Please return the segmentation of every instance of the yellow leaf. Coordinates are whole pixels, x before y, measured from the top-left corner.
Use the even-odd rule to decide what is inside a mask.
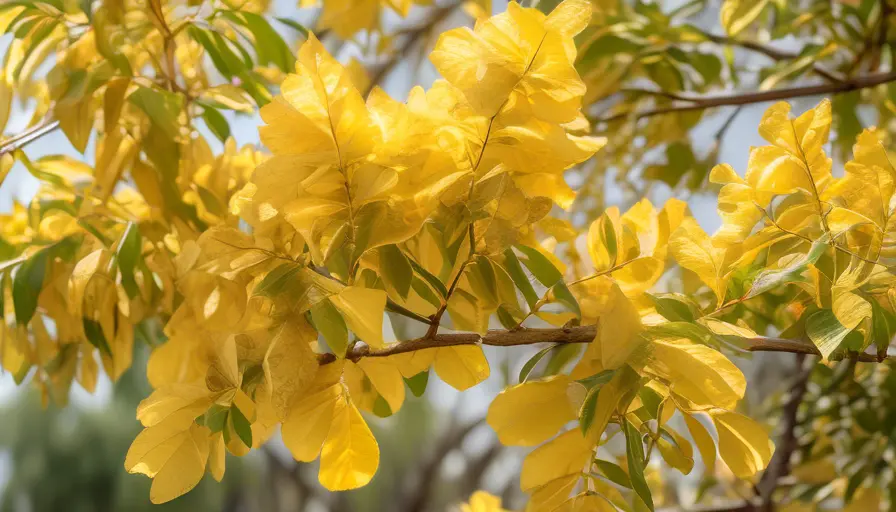
[[[686,339],[660,338],[651,340],[648,347],[649,355],[645,371],[660,376],[669,381],[671,391],[687,399],[698,409],[717,407],[729,409],[734,408],[739,400],[743,398],[746,387],[746,381],[741,371],[721,353],[705,345],[695,343]]]
[[[572,122],[577,116],[585,88],[573,66],[575,51],[570,38],[585,26],[584,13],[590,13],[590,4],[582,0],[567,0],[556,8],[556,14],[547,17],[535,9],[521,7],[512,1],[506,12],[477,23],[474,31],[465,28],[448,31],[441,35],[430,58],[441,75],[461,90],[475,111],[485,117],[494,116],[504,104],[528,103],[537,117],[559,123]],[[541,80],[548,80],[548,85]]]
[[[575,428],[560,435],[536,449],[524,459],[520,479],[520,486],[522,490],[527,492],[550,481],[570,475],[581,473],[591,461],[593,454],[593,445],[583,437],[580,429]]]
[[[164,421],[172,425],[181,425],[185,428],[197,417],[205,413],[214,401],[214,396],[205,386],[186,384],[176,384],[157,389],[137,406],[137,419],[146,427],[152,427]]]
[[[241,376],[238,365],[238,358],[235,340],[233,336],[228,336],[225,340],[216,347],[207,372],[205,382],[209,390],[214,391],[228,391],[236,389],[240,387],[242,377]]]
[[[348,327],[362,340],[373,348],[380,348],[384,345],[383,336],[383,317],[387,299],[387,293],[381,290],[349,286],[329,298],[331,302],[342,315]]]
[[[731,36],[737,35],[757,18],[768,3],[768,0],[749,1],[747,0],[725,0],[720,10],[720,17],[721,23],[726,32]]]
[[[297,320],[289,320],[282,325],[271,342],[264,357],[263,366],[271,398],[271,405],[281,419],[285,418],[293,404],[301,397],[314,377],[318,367],[317,359],[311,348],[310,344],[317,341],[317,333],[301,318]]]
[[[366,376],[370,381],[377,393],[385,399],[393,413],[397,412],[402,406],[405,396],[405,385],[400,372],[395,364],[387,358],[362,358],[357,364],[363,371]]]
[[[225,444],[223,440],[223,433],[217,433],[212,435],[209,445],[208,470],[216,481],[221,482],[225,471],[225,465],[226,453]]]
[[[709,433],[704,425],[692,415],[684,413],[683,417],[689,432],[695,443],[700,453],[702,461],[706,469],[706,475],[712,475],[714,472],[717,455],[715,443],[712,437]]]
[[[719,441],[719,452],[722,459],[735,475],[740,478],[749,478],[766,467],[769,462],[774,451],[774,446],[765,429],[750,418],[737,413],[725,411],[713,411],[711,415],[717,429]]]
[[[568,376],[559,375],[542,380],[529,381],[507,388],[498,395],[489,407],[486,419],[489,425],[495,430],[501,443],[508,445],[534,446],[553,436],[562,426],[576,418],[576,410],[568,397],[569,386],[577,385]]]
[[[484,491],[476,491],[471,496],[468,504],[462,504],[460,508],[460,512],[508,512],[501,507],[501,499]]]
[[[150,500],[156,504],[166,502],[185,494],[198,484],[204,474],[209,454],[209,442],[210,432],[208,428],[194,423],[186,426],[171,422],[164,422],[154,426],[144,429],[133,442],[126,456],[125,467],[129,473],[143,473],[154,480],[150,492]]]
[[[592,494],[584,492],[571,498],[560,506],[554,509],[553,512],[613,512],[619,510],[604,497],[598,494]]]
[[[336,400],[331,426],[322,450],[319,477],[320,483],[329,491],[337,491],[353,489],[366,485],[376,472],[379,462],[379,449],[375,438],[358,410],[347,396],[344,394]]]
[[[461,346],[445,347],[439,348],[434,360],[433,368],[439,377],[445,382],[461,392],[478,384],[488,378],[490,371],[488,362],[480,346],[476,345],[459,345]]]
[[[580,475],[568,475],[568,476],[552,480],[543,485],[533,488],[530,492],[530,497],[527,510],[554,510],[568,499],[570,495],[580,482]]]
[[[317,457],[330,430],[337,402],[341,399],[344,393],[342,385],[338,380],[342,374],[341,364],[333,363],[320,368],[315,378],[315,385],[302,396],[289,412],[282,426],[281,431],[284,443],[297,461],[309,462]]]
[[[727,283],[724,277],[725,265],[725,250],[714,247],[712,241],[693,218],[685,218],[670,240],[669,245],[672,255],[681,266],[693,272],[715,293],[718,306],[724,301]]]
[[[684,474],[689,474],[692,469],[694,464],[693,455],[693,448],[689,442],[672,429],[665,430],[675,439],[674,443],[661,436],[656,439],[657,446],[664,460],[672,467]]]
[[[632,391],[640,384],[640,376],[628,366],[624,366],[617,371],[609,382],[602,387],[599,392],[592,422],[586,436],[595,443],[599,440],[613,415],[618,412],[621,406],[628,406],[621,401]]]
[[[644,343],[639,334],[642,330],[641,319],[636,307],[622,292],[618,286],[614,285],[610,290],[609,307],[601,316],[601,322],[595,342],[600,344],[601,361],[603,369],[615,369],[625,364],[629,357]]]

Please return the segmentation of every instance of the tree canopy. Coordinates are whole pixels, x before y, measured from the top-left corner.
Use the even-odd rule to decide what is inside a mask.
[[[677,503],[663,485],[668,472],[703,473],[700,499],[709,504],[735,496],[742,511],[839,503],[867,511],[892,500],[891,435],[896,422],[887,350],[896,329],[895,168],[887,150],[894,111],[888,1],[724,1],[714,22],[704,20],[710,2],[692,1],[670,10],[659,3],[574,0],[520,4],[349,1],[300,2],[318,18],[282,16],[265,1],[4,0],[0,5],[0,28],[9,35],[0,83],[0,126],[13,117],[30,117],[22,131],[0,138],[0,177],[20,165],[41,183],[34,198],[0,217],[0,362],[18,383],[37,385],[45,404],[65,405],[74,382],[92,392],[101,370],[114,381],[130,367],[137,340],[152,349],[145,371],[154,390],[136,409],[142,428],[124,458],[124,469],[153,479],[149,499],[162,504],[191,491],[207,472],[221,481],[227,453],[241,456],[264,445],[276,430],[297,462],[319,461],[319,482],[331,492],[368,485],[384,457],[365,418],[398,415],[404,402],[421,396],[433,376],[464,392],[495,372],[482,347],[541,347],[489,406],[486,420],[503,445],[530,447],[518,479],[531,511],[652,510]],[[782,100],[767,107],[757,129],[765,144],[751,148],[745,168],[717,162],[721,139],[742,106],[808,96],[826,97],[801,113]],[[790,390],[770,401],[771,413],[742,406],[748,384],[740,362],[761,351],[796,360]],[[420,49],[440,77],[396,100],[380,86]],[[707,191],[716,195],[720,229],[707,234],[683,198]],[[58,154],[29,159],[29,144],[59,129],[82,158]],[[261,144],[239,147],[230,133],[239,116],[256,115]],[[501,499],[479,490],[461,510],[502,511]],[[809,42],[793,52],[768,43],[794,34]],[[361,48],[361,58],[345,59],[344,44]],[[610,186],[623,191],[616,205],[606,193]],[[713,137],[693,135],[708,124]],[[650,201],[659,186],[667,200]],[[756,71],[754,57],[772,63]]]

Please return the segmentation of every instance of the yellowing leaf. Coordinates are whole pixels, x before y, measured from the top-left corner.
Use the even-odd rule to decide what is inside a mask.
[[[680,226],[672,236],[669,242],[669,246],[673,256],[681,266],[695,273],[716,295],[717,305],[721,305],[725,298],[726,282],[724,275],[725,269],[725,250],[714,247],[712,241],[693,218],[687,218],[682,221]]]
[[[644,370],[669,380],[671,391],[684,397],[691,402],[699,409],[714,407],[732,409],[743,396],[746,388],[746,381],[741,371],[721,353],[707,346],[692,342],[686,339],[662,338],[651,340],[648,348],[649,356]]]
[[[599,440],[613,415],[617,413],[622,405],[628,405],[622,403],[623,398],[640,385],[640,376],[628,366],[624,366],[616,371],[609,383],[601,387],[598,393],[593,419],[586,434],[588,438],[594,442]]]
[[[400,372],[393,362],[386,358],[363,358],[357,364],[363,371],[365,375],[373,386],[377,393],[385,399],[393,413],[397,412],[402,406],[405,396],[405,386]]]
[[[291,409],[282,425],[281,432],[285,444],[296,460],[307,462],[314,460],[318,456],[330,430],[337,403],[342,399],[344,392],[342,384],[337,381],[341,376],[342,371],[340,365],[334,363],[322,368],[315,378],[316,385],[305,393]]]
[[[133,442],[126,457],[125,468],[131,473],[142,473],[154,479],[150,492],[150,500],[154,503],[164,503],[184,494],[196,486],[204,474],[209,453],[209,429],[195,424],[185,426],[174,422],[164,422],[154,426],[144,429]]]
[[[271,342],[264,357],[263,365],[271,398],[271,404],[280,418],[285,418],[292,405],[301,398],[314,377],[318,366],[317,359],[309,344],[317,341],[317,335],[303,319],[296,321],[286,321]]]
[[[767,433],[763,427],[751,419],[737,413],[725,411],[713,411],[711,415],[718,432],[720,457],[738,478],[749,478],[766,467],[769,462],[774,451],[774,446]]]
[[[213,403],[215,397],[205,386],[185,384],[173,385],[155,390],[150,396],[142,401],[137,408],[137,419],[146,427],[152,427],[164,421],[172,425],[180,425],[185,428],[197,417],[205,413]]]
[[[673,430],[665,430],[673,438],[674,442],[669,440],[665,437],[661,436],[656,440],[658,448],[664,460],[672,467],[684,474],[689,474],[692,469],[694,464],[693,455],[693,448],[689,442]]]
[[[768,3],[768,0],[749,1],[747,0],[725,0],[722,5],[720,12],[721,24],[730,36],[735,36],[748,26],[757,18]]]
[[[381,290],[349,286],[345,288],[336,295],[331,296],[329,300],[342,315],[347,325],[359,338],[372,347],[379,348],[384,345],[383,336],[383,318],[387,297],[386,292]]]
[[[333,414],[332,423],[321,453],[321,463],[319,477],[320,482],[327,490],[336,491],[354,489],[365,485],[370,481],[377,469],[379,461],[379,448],[369,428],[357,409],[345,394],[336,400]]]
[[[593,445],[583,437],[581,432],[578,428],[567,431],[541,446],[529,454],[524,460],[520,480],[520,486],[523,491],[528,491],[556,479],[582,472],[593,456]]]
[[[702,461],[706,469],[706,474],[713,475],[717,456],[715,442],[712,437],[702,423],[690,414],[682,414],[689,432],[695,443],[700,453]]]
[[[567,376],[559,375],[543,380],[526,382],[506,389],[499,394],[490,405],[486,419],[489,425],[495,430],[501,443],[507,445],[534,446],[553,436],[563,425],[576,418],[576,411],[567,394],[570,386],[576,385]]]
[[[592,494],[584,492],[571,498],[558,507],[553,509],[554,512],[612,512],[618,509],[604,497],[598,494]]]
[[[461,345],[457,346],[439,348],[434,360],[433,368],[442,380],[456,389],[462,391],[474,386],[488,378],[490,371],[488,362],[480,346],[474,345]]]
[[[508,512],[501,507],[501,499],[484,491],[476,491],[470,498],[468,504],[461,505],[460,510],[462,512]]]
[[[572,64],[576,52],[563,39],[584,28],[582,13],[590,13],[590,4],[581,0],[567,0],[556,8],[558,14],[547,17],[535,9],[523,8],[512,2],[506,12],[477,23],[474,32],[466,28],[451,30],[441,35],[430,58],[442,76],[461,90],[476,112],[484,116],[494,116],[505,103],[528,102],[534,110],[535,115],[561,124],[576,119],[585,89]],[[546,87],[534,85],[547,78],[551,86]],[[529,90],[545,90],[538,95],[530,94]]]
[[[618,286],[614,285],[610,290],[609,307],[601,316],[601,322],[595,342],[600,344],[601,361],[603,369],[614,369],[624,365],[629,358],[644,342],[639,335],[642,329],[640,316],[634,304],[622,292]]]

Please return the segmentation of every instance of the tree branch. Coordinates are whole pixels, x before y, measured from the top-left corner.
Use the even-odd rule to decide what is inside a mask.
[[[806,393],[808,383],[815,363],[806,359],[806,354],[797,354],[796,359],[796,367],[797,377],[792,385],[788,399],[784,404],[781,411],[781,430],[775,452],[757,486],[759,493],[760,503],[758,510],[762,512],[770,512],[774,509],[773,494],[778,485],[778,481],[790,473],[791,458],[798,445],[796,431],[798,424],[798,411]]]
[[[853,78],[839,82],[747,93],[728,95],[698,97],[682,96],[682,101],[687,101],[688,105],[675,105],[637,112],[625,112],[594,120],[598,123],[607,123],[632,117],[640,119],[671,113],[680,113],[717,107],[743,105],[808,96],[839,94],[869,88],[896,81],[896,70],[885,73],[877,73]]]
[[[718,44],[729,46],[735,46],[749,50],[766,56],[776,61],[794,60],[801,56],[795,53],[785,51],[756,42],[740,40],[726,36],[715,35],[704,31],[702,34],[711,41]],[[816,74],[832,82],[842,82],[844,79],[825,69],[818,64],[814,64],[812,70]]]
[[[22,148],[28,144],[50,133],[59,128],[59,121],[48,119],[2,142],[0,146],[0,156],[10,153]]]
[[[435,9],[434,14],[420,26],[401,32],[406,37],[402,45],[382,64],[374,71],[369,83],[362,96],[367,96],[375,86],[379,85],[381,81],[385,78],[400,61],[402,56],[409,52],[418,41],[422,37],[433,29],[437,25],[449,16],[460,4],[458,3],[453,3],[450,5]]]
[[[372,349],[365,345],[357,347],[347,354],[345,358],[355,362],[365,357],[384,357],[426,349],[465,345],[485,345],[505,347],[528,345],[542,343],[568,344],[575,343],[591,343],[597,334],[597,325],[563,328],[530,328],[515,330],[491,330],[481,336],[476,333],[461,333],[437,334],[433,336],[398,342],[381,349]],[[821,356],[816,346],[808,341],[759,336],[754,338],[744,338],[747,352],[780,352]],[[876,354],[858,353],[855,358],[861,362],[882,362]],[[333,353],[318,354],[319,364],[328,364],[336,361],[336,357]]]

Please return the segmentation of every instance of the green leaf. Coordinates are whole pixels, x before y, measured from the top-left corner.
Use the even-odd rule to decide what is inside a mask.
[[[244,11],[240,12],[226,11],[223,16],[249,29],[255,40],[255,48],[258,58],[258,63],[264,65],[271,63],[275,65],[284,72],[291,72],[295,59],[288,45],[264,17],[257,14]]]
[[[654,295],[649,293],[648,295],[653,302],[658,313],[671,322],[693,322],[699,315],[699,308],[684,295],[675,293]]]
[[[750,291],[745,298],[751,298],[782,285],[797,282],[803,282],[808,279],[801,275],[808,269],[808,264],[815,264],[828,247],[828,242],[830,238],[830,234],[826,233],[817,240],[814,241],[808,253],[800,257],[796,258],[786,267],[779,269],[765,271],[760,273],[753,282]]]
[[[574,296],[563,281],[558,281],[551,289],[554,299],[581,318],[581,311],[578,303]]]
[[[230,408],[216,404],[213,404],[206,413],[204,423],[211,431],[213,434],[224,430],[230,412]]]
[[[521,319],[517,319],[506,306],[501,304],[496,311],[497,318],[504,328],[510,330],[518,327]]]
[[[405,382],[415,397],[419,397],[423,395],[427,387],[429,375],[429,370],[426,370],[415,375],[409,378],[404,378]]]
[[[372,409],[372,413],[377,416],[381,418],[385,418],[391,416],[393,412],[390,406],[383,396],[378,395],[374,402]]]
[[[531,357],[522,367],[519,374],[519,381],[520,383],[524,382],[538,363],[551,351],[559,346],[555,344],[547,347],[543,349]]]
[[[306,27],[299,23],[290,19],[283,17],[276,17],[275,19],[279,22],[297,31],[307,38],[310,32]]]
[[[229,124],[224,116],[217,110],[206,106],[203,110],[202,117],[210,131],[220,140],[225,143],[231,134]]]
[[[101,327],[99,322],[82,316],[82,323],[86,337],[91,344],[92,345],[108,356],[112,357],[111,349]]]
[[[37,252],[18,267],[13,278],[12,295],[17,325],[27,325],[36,311],[39,295],[42,289],[49,255],[49,249],[44,249]]]
[[[828,309],[824,309],[810,314],[806,322],[806,330],[807,334],[824,358],[828,359],[831,354],[840,347],[841,343],[851,331],[842,325],[838,320],[832,310]]]
[[[627,420],[623,418],[623,428],[625,435],[627,450],[627,460],[630,480],[633,488],[638,496],[645,505],[653,512],[654,506],[651,494],[644,475],[645,459],[641,437],[637,429]]]
[[[762,11],[768,3],[768,0],[725,0],[721,8],[720,13],[721,23],[726,32],[731,36],[735,36],[758,18]]]
[[[242,76],[245,74],[247,67],[244,59],[240,58],[229,45],[227,40],[218,33],[200,28],[195,25],[191,25],[187,30],[189,35],[205,49],[216,69],[229,80],[236,76]]]
[[[136,224],[131,221],[127,226],[117,250],[117,256],[118,266],[121,277],[122,286],[125,290],[129,298],[133,298],[137,296],[139,292],[135,277],[135,270],[137,265],[141,258],[142,242],[141,236],[138,228]]]
[[[408,261],[415,272],[433,287],[438,292],[442,299],[446,298],[448,294],[447,288],[445,286],[438,277],[437,277],[415,262],[412,258],[408,258]]]
[[[504,268],[510,276],[515,285],[519,289],[530,308],[534,308],[539,298],[532,285],[522,268],[516,255],[509,247],[504,253],[505,257]]]
[[[600,225],[603,245],[608,254],[611,267],[615,267],[618,262],[618,246],[615,227],[611,218],[607,215],[603,215],[600,219],[601,224]]]
[[[410,291],[413,279],[413,268],[407,257],[394,245],[387,245],[379,248],[379,268],[382,273],[383,282],[390,287],[401,297],[406,300]]]
[[[548,376],[555,375],[561,372],[569,362],[577,358],[580,353],[580,349],[579,344],[561,344],[560,347],[552,352],[549,360],[541,376]]]
[[[142,110],[149,118],[155,126],[171,139],[178,139],[180,130],[179,118],[183,108],[183,97],[179,94],[154,88],[140,86],[127,98],[130,102]]]
[[[552,287],[563,279],[562,275],[549,259],[536,249],[523,245],[514,246],[524,255],[520,260],[529,270],[537,280],[547,287]]]
[[[230,410],[230,417],[234,430],[237,434],[244,445],[251,448],[253,440],[251,426],[250,422],[235,404],[232,404]]]
[[[612,379],[616,371],[611,369],[612,370],[604,370],[594,375],[581,379],[576,381],[590,389],[591,388],[605,384]]]
[[[303,268],[299,265],[291,263],[283,263],[268,273],[255,287],[253,291],[253,295],[259,295],[269,297],[274,297],[280,294],[284,291],[291,281]]]
[[[563,275],[546,256],[536,249],[523,245],[515,245],[516,249],[522,253],[520,260],[539,282],[550,289],[555,300],[580,317],[581,313],[580,308],[577,301],[563,281]],[[531,303],[529,307],[534,307]]]
[[[885,355],[890,344],[893,336],[896,331],[896,317],[891,312],[884,308],[875,300],[870,300],[872,307],[873,341],[876,346],[878,354]]]
[[[593,422],[600,390],[603,387],[600,385],[596,385],[588,391],[579,412],[579,424],[582,434],[586,435]]]
[[[594,461],[601,473],[601,474],[614,483],[623,487],[630,489],[632,488],[631,480],[626,472],[618,465],[609,461],[595,459]]]
[[[348,346],[348,328],[342,316],[333,304],[327,300],[321,300],[311,307],[310,311],[313,323],[318,332],[323,336],[329,347],[337,356],[344,359]]]

